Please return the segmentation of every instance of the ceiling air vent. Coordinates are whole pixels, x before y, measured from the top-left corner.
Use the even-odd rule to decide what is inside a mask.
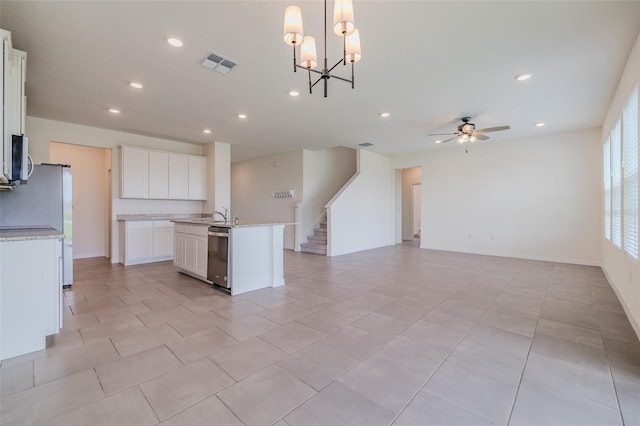
[[[222,74],[228,73],[231,69],[237,65],[236,63],[215,53],[211,53],[203,60],[202,65],[205,67],[216,71]]]
[[[373,146],[373,144],[368,142],[366,142],[358,144],[359,146],[364,147],[368,147]]]

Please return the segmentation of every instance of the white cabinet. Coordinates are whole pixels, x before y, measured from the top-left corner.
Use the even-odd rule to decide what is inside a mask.
[[[149,259],[153,257],[153,223],[151,222],[142,221],[142,222],[126,222],[125,251],[126,258],[129,262],[124,264],[132,264],[130,262],[145,259]]]
[[[174,265],[182,269],[184,265],[184,240],[183,225],[176,224],[174,230],[175,228],[174,241]]]
[[[208,225],[177,225],[181,228],[176,228],[175,237],[175,243],[176,251],[174,264],[190,275],[206,280],[207,272],[208,250]],[[178,256],[182,257],[178,262]],[[178,232],[181,230],[185,232]]]
[[[153,221],[153,258],[169,258],[173,257],[174,248],[173,247],[174,240],[173,229],[173,224],[169,221]]]
[[[169,155],[167,152],[149,151],[148,156],[149,154],[148,162],[149,166],[148,198],[153,199],[169,199]]]
[[[207,158],[203,157],[189,156],[188,161],[189,161],[188,168],[189,175],[188,188],[188,198],[192,200],[207,200]]]
[[[0,242],[0,302],[0,360],[43,349],[46,345],[46,336],[58,333],[61,327],[62,291],[62,246],[60,238],[53,239],[8,241]]]
[[[12,142],[12,135],[21,135],[25,133],[26,102],[25,86],[27,53],[12,48],[11,33],[0,29],[0,41],[2,45],[2,56],[0,69],[1,73],[0,84],[0,97],[3,107],[0,113],[0,132],[2,139],[0,146],[0,162],[2,167],[0,175],[0,180],[5,181],[11,174]]]
[[[152,199],[193,200],[207,200],[207,157],[143,149],[134,147],[122,146],[121,178],[122,198]]]
[[[178,154],[169,154],[169,199],[189,199],[189,156]]]
[[[122,198],[149,198],[149,151],[141,149],[126,147],[122,147]]]
[[[173,259],[173,246],[174,242],[173,233],[173,224],[169,221],[128,221],[124,223],[124,265],[130,265],[155,262],[169,260]]]

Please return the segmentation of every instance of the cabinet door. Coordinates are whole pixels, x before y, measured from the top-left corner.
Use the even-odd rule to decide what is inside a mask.
[[[189,234],[184,234],[184,249],[183,268],[188,271],[193,273],[197,273],[197,242],[198,236]]]
[[[0,360],[6,359],[45,348],[46,335],[59,333],[59,308],[61,301],[60,263],[61,241],[57,239],[44,240],[6,241],[0,242],[0,280],[3,284],[0,288]]]
[[[161,152],[149,151],[149,198],[156,199],[169,199],[169,154],[165,152]]]
[[[181,268],[184,268],[184,234],[176,232],[174,236],[174,265]]]
[[[153,258],[164,258],[173,256],[173,245],[174,241],[173,230],[173,224],[169,221],[153,221]]]
[[[145,150],[123,147],[122,152],[122,198],[149,198],[148,186],[149,170],[149,152]]]
[[[196,236],[196,269],[195,273],[198,275],[207,278],[208,247],[208,237],[200,236]]]
[[[126,232],[125,265],[132,261],[145,259],[149,259],[153,257],[153,222],[142,221],[140,222],[126,222]]]
[[[189,158],[189,199],[194,200],[207,200],[207,157],[191,156]]]
[[[178,154],[169,154],[169,199],[188,199],[189,194],[188,190],[189,186],[189,156]]]

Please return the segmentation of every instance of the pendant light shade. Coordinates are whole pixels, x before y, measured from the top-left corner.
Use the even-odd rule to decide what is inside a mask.
[[[315,38],[311,36],[305,36],[302,44],[300,49],[300,62],[303,67],[308,68],[315,68],[317,65],[317,58],[316,45]]]
[[[319,64],[315,37],[309,36],[304,36],[301,11],[298,6],[289,6],[285,9],[284,30],[284,40],[286,44],[292,47],[293,71],[303,69],[308,76],[308,93],[313,94],[313,88],[320,83],[323,87],[324,98],[328,97],[328,84],[330,79],[345,82],[355,89],[355,65],[361,58],[360,35],[354,24],[354,13],[352,0],[335,0],[333,25],[334,31],[342,40],[342,47],[340,60],[333,65],[329,64],[327,56],[327,34],[331,31],[329,17],[330,10],[327,5],[328,1],[324,0],[324,12],[323,17],[324,41],[323,58],[319,69],[315,69]],[[351,79],[333,74],[335,68],[339,65],[345,66],[350,63]],[[312,82],[312,74],[318,77]]]
[[[291,45],[300,44],[303,40],[303,25],[301,11],[298,6],[288,6],[285,11],[284,26],[284,39],[285,43]]]
[[[342,36],[343,35],[351,35],[355,29],[354,18],[354,12],[352,0],[335,0],[334,7],[334,17],[333,22],[335,34]]]
[[[356,63],[361,59],[361,51],[359,30],[355,29],[353,33],[346,37],[345,58],[347,62]]]

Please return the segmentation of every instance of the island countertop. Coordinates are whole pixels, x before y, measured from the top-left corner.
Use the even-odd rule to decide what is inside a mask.
[[[0,227],[0,241],[21,241],[32,240],[55,239],[64,237],[63,233],[51,227],[28,227],[11,226],[7,227]]]
[[[251,227],[281,226],[295,224],[292,222],[270,222],[254,221],[240,220],[236,223],[232,223],[223,221],[216,221],[209,217],[209,218],[174,219],[172,219],[172,222],[185,224],[207,226],[212,226],[228,228]]]

